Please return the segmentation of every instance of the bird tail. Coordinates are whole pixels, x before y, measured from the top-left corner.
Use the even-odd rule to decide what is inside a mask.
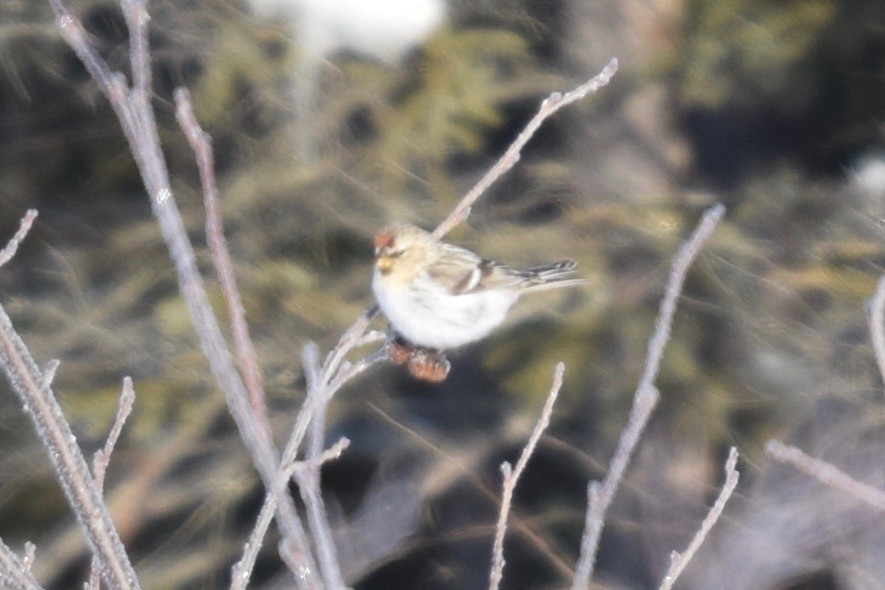
[[[585,284],[587,280],[577,276],[576,270],[577,264],[572,258],[531,268],[521,273],[525,278],[524,291],[537,291],[561,288]]]

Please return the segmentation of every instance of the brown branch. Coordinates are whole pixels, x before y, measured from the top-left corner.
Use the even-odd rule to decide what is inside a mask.
[[[654,384],[666,344],[669,338],[674,314],[688,270],[703,245],[725,213],[723,205],[716,205],[705,212],[701,221],[689,239],[679,250],[672,264],[665,292],[655,324],[654,332],[649,342],[644,370],[639,382],[627,426],[623,432],[609,466],[608,475],[602,483],[592,481],[588,486],[588,507],[585,519],[585,529],[582,537],[580,554],[573,583],[572,590],[587,590],[594,566],[606,514],[626,469],[659,398],[659,393]]]
[[[809,456],[797,448],[772,439],[766,443],[765,452],[774,459],[780,462],[787,463],[828,485],[840,490],[880,510],[885,511],[885,491],[860,481],[845,473],[826,461]]]
[[[618,59],[612,59],[595,77],[565,94],[555,92],[543,101],[538,111],[527,124],[501,157],[461,200],[443,222],[439,224],[432,234],[435,239],[440,239],[468,217],[472,206],[489,187],[500,177],[511,169],[520,159],[521,151],[545,120],[563,107],[579,100],[607,85],[618,69]]]
[[[506,462],[502,463],[501,468],[503,475],[503,488],[502,499],[494,537],[489,589],[497,590],[502,579],[505,562],[503,555],[503,544],[507,526],[507,521],[516,485],[539,441],[542,434],[549,424],[552,410],[562,384],[564,369],[564,363],[560,362],[555,367],[553,381],[545,404],[540,417],[533,430],[528,441],[523,449],[515,467],[511,467],[510,463]]]
[[[210,135],[204,132],[195,117],[189,91],[185,88],[179,88],[175,90],[176,117],[195,155],[202,186],[206,216],[206,234],[211,256],[228,310],[238,365],[248,392],[253,413],[260,427],[269,431],[269,424],[258,356],[250,335],[234,271],[234,265],[228,250],[223,228],[223,222],[220,210],[217,183],[215,178],[213,149]]]
[[[685,551],[681,553],[673,551],[670,557],[670,566],[658,590],[670,590],[677,579],[694,556],[721,515],[727,502],[731,496],[739,481],[739,473],[736,469],[738,454],[736,447],[731,447],[725,466],[726,478],[719,495],[702,523],[700,528],[694,536]]]

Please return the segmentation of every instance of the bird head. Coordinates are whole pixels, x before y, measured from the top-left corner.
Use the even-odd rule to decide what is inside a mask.
[[[387,227],[377,234],[374,240],[375,258],[375,266],[382,275],[398,275],[404,278],[409,278],[422,267],[428,257],[433,239],[430,233],[412,224],[399,223]]]

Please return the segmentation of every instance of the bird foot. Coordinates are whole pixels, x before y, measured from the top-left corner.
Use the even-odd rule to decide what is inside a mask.
[[[401,339],[397,338],[388,345],[387,354],[390,361],[397,365],[402,365],[408,361],[412,353],[412,348],[405,342]]]
[[[421,347],[414,346],[400,337],[396,337],[387,347],[387,355],[389,360],[396,365],[406,364],[411,375],[419,380],[435,383],[444,382],[452,366],[442,351]]]
[[[411,375],[419,380],[435,383],[439,383],[445,380],[450,371],[451,365],[443,353],[440,351],[418,348],[413,350],[408,360],[408,368]]]

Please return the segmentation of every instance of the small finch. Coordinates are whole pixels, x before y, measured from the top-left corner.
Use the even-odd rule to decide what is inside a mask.
[[[435,240],[430,233],[414,225],[401,223],[388,226],[376,236],[374,242],[376,257],[372,285],[378,304],[401,339],[389,348],[389,357],[398,364],[408,362],[410,372],[419,379],[436,382],[444,380],[450,367],[442,351],[477,341],[486,336],[504,320],[507,313],[523,293],[554,289],[582,284],[586,280],[576,277],[574,260],[565,260],[520,271],[481,257],[469,250]]]

